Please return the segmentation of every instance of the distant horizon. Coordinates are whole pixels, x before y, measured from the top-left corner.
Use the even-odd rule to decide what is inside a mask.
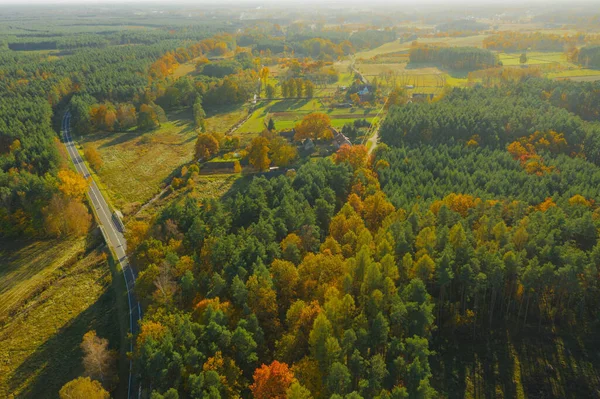
[[[395,1],[377,0],[368,2],[353,0],[327,0],[323,1],[313,0],[304,1],[294,0],[228,0],[222,1],[217,4],[213,1],[199,0],[179,0],[166,4],[157,0],[128,0],[124,2],[120,0],[25,0],[21,1],[9,0],[0,0],[0,5],[23,7],[39,5],[59,6],[67,4],[72,5],[99,5],[108,4],[112,5],[116,3],[123,6],[145,4],[156,6],[171,7],[179,5],[185,6],[194,5],[202,5],[218,7],[225,5],[258,6],[263,5],[302,5],[311,4],[324,6],[333,5],[362,5],[367,8],[375,6],[391,6],[395,7],[408,6],[414,7],[425,6],[452,6],[471,5],[480,8],[503,6],[518,6],[523,7],[544,5],[545,7],[562,6],[573,6],[600,5],[594,0],[579,0],[575,1],[559,0],[552,1],[536,0],[519,1],[515,0],[493,0],[482,3],[476,0],[462,0],[458,1],[446,0],[409,0]]]

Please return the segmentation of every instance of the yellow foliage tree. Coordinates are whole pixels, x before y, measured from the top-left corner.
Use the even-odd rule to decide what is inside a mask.
[[[426,227],[421,230],[418,234],[415,240],[415,245],[418,250],[425,249],[431,254],[433,253],[433,250],[436,244],[436,238],[435,227],[431,226],[430,227]]]
[[[317,398],[321,396],[324,389],[323,384],[323,374],[318,362],[308,357],[304,357],[303,359],[295,363],[292,367],[292,371],[299,382],[308,389]]]
[[[591,205],[590,201],[589,201],[584,197],[578,194],[575,195],[569,199],[569,204],[572,206],[581,205],[586,207],[590,207]]]
[[[138,221],[134,220],[128,224],[126,232],[126,237],[128,245],[128,249],[133,250],[145,239],[147,234],[149,230],[149,224],[143,221]]]
[[[242,172],[242,168],[240,162],[237,160],[235,160],[234,163],[234,173],[238,173]]]
[[[528,151],[520,142],[516,141],[511,143],[510,143],[507,148],[508,152],[516,159],[520,159],[528,154]]]
[[[374,194],[366,198],[363,203],[363,216],[367,226],[372,231],[376,231],[381,225],[381,224],[386,217],[395,211],[394,207],[387,199],[382,191],[378,191]]]
[[[150,339],[158,341],[168,332],[167,328],[163,325],[161,323],[149,320],[146,320],[141,323],[140,331],[136,339],[136,344],[138,349],[142,347],[146,340]]]
[[[291,145],[287,144],[286,140],[281,137],[276,137],[270,141],[269,147],[271,151],[271,158],[273,162],[276,166],[285,167],[289,165],[296,159],[297,155],[297,151],[296,147]]]
[[[110,399],[110,394],[102,386],[98,381],[91,380],[89,377],[80,377],[67,383],[63,386],[59,392],[60,399]]]
[[[268,138],[259,136],[253,139],[247,150],[249,163],[256,169],[260,171],[264,171],[268,170],[272,160],[269,159],[269,151],[270,151]]]
[[[67,197],[77,199],[81,199],[85,194],[87,190],[88,183],[80,174],[70,170],[66,169],[58,171],[59,184],[58,187],[61,192]]]
[[[433,276],[435,269],[435,263],[429,255],[425,254],[420,257],[418,261],[413,264],[413,268],[411,270],[411,277],[416,277],[420,279],[425,282],[429,281]]]

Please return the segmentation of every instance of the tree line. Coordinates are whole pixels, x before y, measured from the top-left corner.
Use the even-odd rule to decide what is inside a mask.
[[[472,47],[442,47],[430,45],[421,45],[414,42],[409,51],[409,58],[411,63],[419,63],[430,62],[439,64],[443,68],[466,70],[474,70],[488,68],[497,65],[497,56],[489,50]]]

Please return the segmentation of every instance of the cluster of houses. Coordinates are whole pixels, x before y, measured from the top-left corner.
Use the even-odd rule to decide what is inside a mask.
[[[352,145],[350,139],[337,129],[331,126],[329,128],[333,134],[333,138],[331,144],[335,150],[339,149],[342,145]],[[316,147],[314,140],[310,139],[303,139],[298,145],[298,149],[304,152],[311,153]],[[292,130],[283,131],[278,134],[283,137],[292,143],[294,138],[295,133],[294,129],[290,129]]]

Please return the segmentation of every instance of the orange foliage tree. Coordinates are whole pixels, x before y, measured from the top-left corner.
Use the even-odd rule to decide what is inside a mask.
[[[334,155],[334,160],[336,164],[342,163],[346,161],[356,170],[357,169],[366,167],[368,163],[368,152],[367,148],[363,145],[353,145],[344,144],[340,148]]]
[[[295,126],[295,131],[294,140],[299,141],[306,139],[320,139],[329,140],[333,138],[333,133],[330,128],[331,126],[331,122],[328,115],[321,113],[312,113],[305,116],[301,122]]]
[[[91,217],[85,205],[80,200],[67,197],[60,195],[54,195],[47,207],[43,209],[45,229],[48,234],[55,236],[63,236],[72,235],[81,236],[86,234],[91,225]]]
[[[294,381],[294,376],[286,363],[282,363],[275,360],[269,365],[263,364],[260,368],[256,369],[253,376],[255,382],[249,387],[255,399],[287,399],[286,391]]]
[[[113,131],[115,124],[117,120],[117,112],[112,104],[107,102],[103,104],[98,104],[94,106],[90,109],[90,116],[92,124],[95,129],[104,129],[109,131]]]
[[[89,145],[85,147],[84,151],[84,155],[86,159],[91,166],[95,171],[98,171],[103,165],[103,161],[100,154],[95,147]]]
[[[536,209],[541,211],[544,212],[553,207],[556,207],[556,205],[552,199],[551,197],[547,197],[544,202],[540,203],[536,208]]]
[[[198,135],[195,147],[195,159],[201,159],[206,160],[218,154],[220,146],[219,145],[219,141],[211,134],[206,134],[202,133]]]

